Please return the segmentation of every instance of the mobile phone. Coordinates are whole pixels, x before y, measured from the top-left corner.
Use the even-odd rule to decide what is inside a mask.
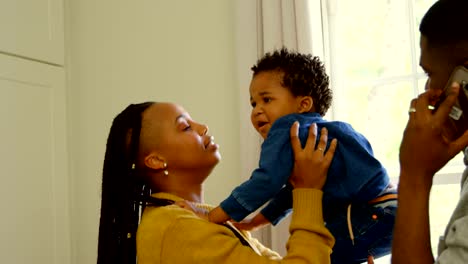
[[[456,102],[452,108],[449,114],[450,118],[444,123],[443,135],[449,139],[452,140],[459,138],[468,128],[468,69],[464,66],[456,66],[453,71],[447,83],[442,96],[439,102],[443,101],[448,95],[452,83],[456,82],[460,84],[460,88],[458,96]]]

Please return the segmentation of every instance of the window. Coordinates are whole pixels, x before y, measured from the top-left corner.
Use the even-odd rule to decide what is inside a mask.
[[[398,179],[399,168],[398,161],[399,146],[408,117],[407,111],[409,107],[410,100],[423,91],[427,78],[419,66],[419,32],[418,27],[422,17],[435,0],[330,0],[322,2],[322,17],[325,27],[323,31],[326,54],[326,63],[330,73],[332,87],[334,91],[334,104],[327,118],[347,122],[367,137],[372,145],[376,156],[385,166],[395,183]],[[443,234],[445,226],[457,202],[460,189],[459,177],[464,168],[461,154],[449,163],[436,177],[436,184],[433,188],[431,199],[431,232],[433,251],[435,255],[439,236]],[[378,263],[389,263],[390,257],[379,259]]]
[[[369,0],[347,1],[328,1],[328,24],[329,56],[328,65],[334,91],[334,103],[331,115],[333,119],[349,122],[369,139],[377,156],[385,165],[392,177],[398,177],[398,151],[401,138],[408,117],[407,112],[410,100],[422,92],[427,78],[419,66],[419,33],[418,26],[422,16],[435,0]],[[463,167],[461,156],[454,159],[441,173],[460,172]]]

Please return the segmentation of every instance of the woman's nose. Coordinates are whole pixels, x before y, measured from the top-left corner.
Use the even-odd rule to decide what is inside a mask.
[[[200,134],[201,135],[206,135],[208,133],[209,129],[207,125],[201,124],[200,125],[200,130],[199,128]]]

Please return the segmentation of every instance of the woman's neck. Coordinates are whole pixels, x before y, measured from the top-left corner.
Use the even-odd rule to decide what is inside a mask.
[[[157,190],[160,192],[164,192],[172,194],[189,201],[199,203],[204,203],[203,182],[206,177],[198,177],[192,173],[188,174],[181,173],[177,173],[173,172],[166,176],[159,175],[152,179],[157,179],[158,182],[153,182],[153,190]]]
[[[193,186],[188,186],[184,185],[186,186],[179,186],[182,188],[175,188],[170,191],[169,192],[185,200],[198,203],[204,203],[203,189],[203,185]]]

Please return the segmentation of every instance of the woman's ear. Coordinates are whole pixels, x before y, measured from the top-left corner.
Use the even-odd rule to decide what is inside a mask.
[[[165,165],[166,163],[165,159],[155,153],[151,153],[144,158],[144,162],[145,166],[149,168],[154,170],[158,170],[165,169],[167,165]]]
[[[298,107],[298,112],[301,113],[309,112],[312,110],[313,104],[313,100],[311,96],[301,96],[299,97],[298,98],[299,102]]]

